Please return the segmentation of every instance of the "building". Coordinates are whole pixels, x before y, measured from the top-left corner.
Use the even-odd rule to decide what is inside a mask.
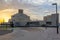
[[[48,15],[44,17],[44,20],[47,26],[58,26],[56,25],[57,17],[58,16],[60,15],[56,14],[50,14],[52,15]],[[58,19],[58,21],[59,21],[59,20]]]
[[[29,21],[31,22],[27,22],[26,26],[35,27],[39,27],[40,26],[39,21]]]
[[[43,20],[41,21],[39,21],[40,26],[45,26],[46,24],[47,23]]]
[[[56,20],[58,22],[60,21],[56,19],[58,18],[59,20],[58,16],[59,18],[59,14],[53,14],[45,16],[44,15],[44,19],[41,21],[42,20],[38,21],[31,21],[29,16],[28,16],[25,14],[24,14],[22,9],[19,9],[18,12],[19,13],[17,13],[11,17],[10,21],[8,22],[13,22],[14,26],[57,26]]]
[[[10,22],[13,22],[14,26],[25,26],[27,22],[31,21],[30,20],[30,17],[25,14],[24,14],[22,9],[19,9],[18,12],[19,13],[17,13],[11,17]]]

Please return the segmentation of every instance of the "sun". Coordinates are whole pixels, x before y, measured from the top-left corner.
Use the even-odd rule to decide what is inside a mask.
[[[7,21],[11,18],[9,17],[4,17],[4,22],[9,22]]]
[[[8,22],[9,19],[11,19],[11,15],[3,14],[1,14],[0,18],[0,22]]]
[[[1,17],[0,20],[0,24],[5,22],[9,22],[7,21],[11,18],[7,16],[3,16],[5,17]]]
[[[0,24],[4,22],[4,19],[2,17],[0,20]]]

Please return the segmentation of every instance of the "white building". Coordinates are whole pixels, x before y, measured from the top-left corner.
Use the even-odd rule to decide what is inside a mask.
[[[57,14],[52,14],[44,17],[44,21],[45,21],[47,26],[57,26],[56,23],[58,17],[56,17],[60,15]],[[58,21],[59,21],[59,20],[58,19]]]
[[[14,24],[14,26],[25,26],[27,22],[31,21],[30,20],[30,17],[25,14],[24,14],[22,9],[19,9],[17,14],[16,12],[16,14],[12,16],[11,20]]]

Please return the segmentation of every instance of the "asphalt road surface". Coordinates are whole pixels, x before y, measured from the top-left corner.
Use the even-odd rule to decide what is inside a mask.
[[[46,28],[48,29],[44,28],[14,28],[14,31],[11,33],[3,35],[0,35],[0,40],[60,40],[60,33],[58,35],[56,32],[56,28]],[[60,31],[60,29],[58,30]]]

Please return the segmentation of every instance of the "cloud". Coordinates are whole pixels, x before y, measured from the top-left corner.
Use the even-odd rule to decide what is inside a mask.
[[[48,2],[49,4],[56,3],[60,6],[60,0],[48,0]]]
[[[34,14],[39,15],[46,15],[46,13],[44,12],[51,12],[51,14],[53,9],[55,12],[55,8],[56,7],[52,6],[52,2],[53,3],[57,2],[58,4],[58,6],[60,6],[60,0],[0,0],[0,10],[3,10],[9,8],[18,9],[22,8],[20,9],[28,9],[30,13],[31,11],[34,16]],[[57,8],[59,9],[60,9],[60,8]],[[58,10],[59,12],[60,10]],[[48,13],[48,14],[49,14],[50,13]],[[33,17],[33,16],[32,15],[32,17]]]
[[[44,15],[45,11],[49,11],[52,12],[53,9],[55,11],[55,7],[54,6],[52,6],[52,3],[55,2],[55,1],[59,3],[60,1],[59,0],[10,0],[10,1],[9,0],[5,0],[5,1],[4,0],[0,0],[0,9],[14,8],[13,9],[29,9],[31,12],[33,12],[33,14],[41,14],[41,15]],[[9,2],[7,3],[7,2]],[[9,3],[9,4],[8,4]],[[41,13],[42,13],[42,14]]]
[[[23,3],[34,4],[41,4],[45,2],[45,0],[19,0],[17,1]]]
[[[32,11],[28,9],[25,9],[24,12],[24,14],[28,15],[29,17],[30,15],[30,19],[33,20],[43,20],[43,16],[41,15],[36,14]]]

